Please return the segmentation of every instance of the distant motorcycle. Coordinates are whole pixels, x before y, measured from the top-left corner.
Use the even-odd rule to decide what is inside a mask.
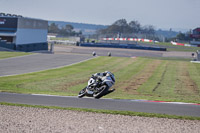
[[[111,75],[106,77],[104,78],[106,79],[102,80],[99,78],[93,77],[93,76],[89,79],[88,84],[86,87],[79,92],[78,97],[81,98],[85,96],[97,98],[96,99],[102,98],[101,97],[106,95],[114,91],[116,89],[110,89],[115,83],[115,79],[114,75]]]

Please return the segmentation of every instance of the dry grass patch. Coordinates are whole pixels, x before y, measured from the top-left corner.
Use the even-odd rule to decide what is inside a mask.
[[[127,81],[124,82],[125,84],[126,85],[121,88],[128,92],[135,94],[138,94],[137,89],[150,78],[158,66],[160,65],[161,61],[162,60],[153,60],[153,61],[147,64],[143,70],[142,68],[142,72],[141,70],[137,75],[135,75]]]
[[[183,95],[185,94],[183,93],[195,95],[199,94],[199,90],[197,84],[192,80],[188,71],[189,67],[188,69],[188,64],[186,63],[181,62],[179,65],[179,69],[177,70],[178,72],[177,82],[176,89],[175,89],[178,94]]]

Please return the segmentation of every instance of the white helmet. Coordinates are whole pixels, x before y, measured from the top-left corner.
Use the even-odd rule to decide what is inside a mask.
[[[106,75],[106,76],[110,76],[115,83],[115,79],[114,74],[108,71],[105,71]]]

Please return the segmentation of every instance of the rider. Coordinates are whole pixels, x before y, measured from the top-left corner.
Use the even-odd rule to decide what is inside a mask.
[[[103,81],[105,79],[107,79],[105,78],[110,76],[112,79],[113,81],[114,79],[114,74],[108,71],[107,71],[100,73],[96,73],[91,76],[94,78],[95,78],[99,79]],[[114,82],[115,82],[115,81],[114,80]]]
[[[91,76],[95,79],[97,79],[101,81],[105,80],[107,77],[111,77],[111,79],[115,82],[114,74],[108,71],[107,71],[100,73],[96,73]],[[109,89],[105,95],[111,93],[111,92],[115,91],[114,87],[113,89]]]

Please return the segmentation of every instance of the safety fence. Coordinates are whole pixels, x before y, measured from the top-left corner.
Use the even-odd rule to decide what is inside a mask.
[[[80,46],[89,47],[98,47],[113,48],[118,48],[133,49],[148,50],[162,51],[166,51],[168,49],[164,48],[155,47],[151,46],[153,47],[142,46],[133,44],[118,44],[104,43],[81,43]]]
[[[101,38],[101,40],[106,41],[115,41],[113,40],[118,41],[132,41],[145,42],[153,42],[158,43],[158,41],[150,40],[150,39],[136,38]]]

